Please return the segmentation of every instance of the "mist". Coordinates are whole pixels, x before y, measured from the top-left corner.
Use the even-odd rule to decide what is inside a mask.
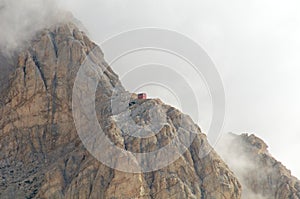
[[[58,21],[58,9],[57,4],[55,0],[42,0],[44,1],[36,0],[0,0],[0,26],[1,28],[0,35],[0,85],[1,83],[0,92],[8,85],[9,77],[16,67],[17,53],[21,51],[25,47],[26,43],[30,40],[37,31],[50,25]],[[0,106],[2,101],[0,97]]]
[[[222,133],[231,132],[246,132],[256,134],[268,143],[270,152],[279,160],[283,162],[296,176],[300,176],[300,163],[297,159],[300,148],[299,142],[300,124],[298,120],[300,113],[300,96],[299,89],[300,81],[298,77],[300,61],[299,55],[300,43],[300,25],[299,1],[291,0],[284,1],[276,0],[259,0],[249,1],[193,0],[189,1],[175,0],[167,0],[162,2],[143,0],[105,0],[101,1],[95,0],[60,0],[59,5],[72,11],[75,16],[87,27],[93,40],[100,44],[108,38],[121,32],[143,27],[155,27],[173,30],[190,37],[205,49],[216,65],[224,84],[226,96],[226,119]],[[205,125],[199,124],[206,133]],[[203,113],[204,117],[210,113]]]
[[[228,165],[230,169],[234,172],[242,186],[242,199],[265,199],[272,198],[272,196],[262,196],[261,193],[254,192],[251,188],[251,184],[253,184],[266,181],[267,177],[266,174],[262,175],[260,179],[254,177],[256,173],[261,171],[266,168],[264,168],[255,161],[258,155],[255,150],[249,148],[246,143],[243,142],[241,137],[233,134],[225,134],[222,138],[219,143],[215,149],[221,157]],[[252,181],[248,182],[250,178]],[[244,150],[247,148],[249,150]],[[259,191],[261,190],[256,190]]]
[[[113,0],[102,0],[67,0],[63,1],[43,0],[20,0],[16,1],[6,0],[0,0],[0,49],[5,56],[10,55],[32,37],[36,31],[62,18],[59,13],[61,9],[70,10],[88,29],[93,40],[99,44],[111,36],[120,32],[142,27],[159,27],[177,31],[188,36],[200,44],[214,60],[224,82],[227,99],[227,116],[223,133],[230,131],[255,133],[261,137],[268,143],[271,153],[288,167],[295,175],[300,176],[300,163],[297,159],[299,148],[299,138],[300,126],[298,120],[300,113],[299,102],[300,98],[299,89],[300,81],[298,77],[300,61],[299,57],[300,41],[299,37],[300,25],[299,2],[290,0],[284,2],[267,0],[246,2],[225,1],[193,1],[187,2],[176,0],[160,2],[143,0]],[[248,168],[243,166],[251,165],[246,158],[245,164],[235,166],[239,168]],[[0,65],[1,75],[5,76],[7,69],[3,69],[4,65]]]
[[[45,27],[50,25],[59,20],[58,16],[59,10],[57,6],[57,2],[54,0],[15,0],[0,0],[0,25],[1,29],[0,34],[0,47],[1,53],[5,55],[9,55],[19,48],[29,39],[33,36],[35,32]]]

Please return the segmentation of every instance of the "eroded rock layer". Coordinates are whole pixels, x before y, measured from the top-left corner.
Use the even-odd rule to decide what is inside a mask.
[[[240,198],[241,192],[240,184],[226,165],[208,144],[206,137],[188,116],[184,115],[177,110],[164,104],[159,100],[141,100],[131,107],[132,119],[141,126],[149,124],[149,111],[156,107],[157,112],[162,113],[167,125],[154,136],[143,139],[137,139],[123,133],[119,125],[117,125],[109,102],[116,86],[120,84],[117,76],[105,62],[103,54],[100,49],[94,50],[96,45],[72,23],[57,24],[36,34],[28,49],[21,52],[18,57],[16,68],[2,94],[0,109],[0,198],[68,198],[72,199],[97,198],[188,198],[215,199],[231,199]],[[75,77],[80,66],[89,53],[93,53],[93,61],[99,68],[107,68],[100,80],[96,96],[96,104],[98,120],[111,141],[124,150],[137,153],[153,151],[170,143],[172,139],[179,137],[181,133],[180,129],[191,131],[197,135],[190,147],[174,162],[168,166],[156,171],[135,174],[118,171],[104,165],[90,154],[80,140],[75,127],[72,112],[72,91]],[[121,86],[118,92],[128,94]],[[210,151],[205,157],[198,156]],[[179,117],[184,124],[178,122]]]
[[[223,138],[217,150],[221,156],[235,173],[242,185],[243,189],[242,198],[247,199],[257,198],[258,199],[300,199],[300,181],[291,175],[291,172],[280,162],[271,156],[267,149],[268,147],[264,141],[254,135],[245,134],[239,135],[229,134]]]

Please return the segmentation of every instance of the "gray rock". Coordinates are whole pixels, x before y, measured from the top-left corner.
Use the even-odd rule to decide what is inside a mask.
[[[138,153],[153,151],[167,145],[175,138],[180,139],[183,131],[192,131],[197,134],[191,146],[174,162],[168,166],[157,171],[133,174],[117,171],[106,166],[94,158],[86,149],[82,143],[76,131],[72,115],[72,92],[74,80],[77,72],[86,57],[96,46],[91,40],[72,23],[62,23],[39,32],[31,42],[30,47],[19,54],[17,61],[17,66],[10,80],[9,86],[5,89],[4,104],[0,108],[0,161],[1,171],[0,198],[10,197],[12,193],[14,198],[106,198],[183,198],[228,199],[240,198],[241,192],[241,187],[234,175],[226,165],[209,145],[206,137],[190,118],[184,115],[177,110],[164,104],[159,100],[150,100],[140,101],[131,108],[132,120],[143,127],[151,122],[148,116],[152,114],[163,127],[157,134],[148,138],[140,139],[134,138],[121,131],[120,127],[116,121],[112,119],[113,113],[110,104],[114,86],[120,85],[118,77],[105,62],[103,54],[100,49],[94,52],[93,62],[100,68],[107,68],[99,83],[96,95],[96,106],[98,119],[110,140],[124,150]],[[129,94],[121,85],[117,93],[123,97]],[[199,158],[198,153],[211,151],[205,158]],[[117,114],[122,114],[124,110],[121,106]],[[164,159],[169,157],[156,157]]]

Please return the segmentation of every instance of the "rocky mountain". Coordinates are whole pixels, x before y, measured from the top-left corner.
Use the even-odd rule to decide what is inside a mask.
[[[290,171],[278,161],[271,156],[267,149],[268,147],[264,141],[254,135],[244,134],[241,135],[229,134],[223,138],[217,150],[222,157],[234,172],[241,183],[243,188],[242,198],[246,199],[250,199],[254,198],[259,199],[300,199],[300,181],[291,175]]]
[[[38,32],[30,42],[29,47],[19,53],[16,59],[8,63],[15,63],[11,76],[2,83],[0,110],[0,198],[68,198],[72,199],[81,198],[184,198],[219,199],[237,199],[241,197],[241,187],[236,177],[214,150],[210,146],[205,136],[189,117],[156,99],[138,100],[122,87],[118,77],[106,63],[102,52],[86,35],[71,22],[58,24]],[[169,144],[175,139],[181,140],[183,135],[196,135],[192,143],[178,159],[167,166],[154,171],[130,173],[123,172],[110,167],[97,160],[86,148],[79,136],[76,129],[72,112],[72,91],[77,72],[86,59],[87,55],[91,56],[92,65],[102,72],[95,96],[97,116],[99,123],[108,139],[124,152],[125,156],[131,153],[149,153]],[[130,96],[136,103],[130,107],[130,118],[142,128],[150,123],[151,114],[157,115],[164,120],[163,126],[158,133],[150,137],[138,138],[126,134],[116,118],[125,110],[121,108],[116,113],[111,107],[111,99],[117,88],[117,96]],[[119,156],[112,154],[108,158],[116,161],[117,167],[125,163]],[[137,165],[147,167],[151,162],[140,163],[137,159]],[[109,148],[100,148],[99,154],[106,153]],[[7,65],[5,58],[1,58],[0,66]],[[161,160],[169,158],[158,155],[155,160]],[[174,154],[181,152],[175,149]],[[122,120],[123,126],[127,122]],[[288,189],[282,186],[282,190]],[[203,156],[198,154],[208,154]]]
[[[28,43],[27,47],[23,48],[15,55],[7,56],[0,53],[0,198],[81,198],[159,198],[244,199],[300,199],[300,182],[279,162],[270,155],[264,142],[255,136],[246,134],[240,135],[231,134],[224,136],[217,146],[218,155],[210,145],[199,127],[188,116],[156,99],[139,100],[136,95],[128,92],[122,86],[117,76],[105,61],[105,57],[99,47],[94,43],[72,22],[63,22],[40,31]],[[82,103],[90,103],[73,94],[74,88],[82,95],[89,94],[89,86],[95,85],[93,78],[97,80],[95,99],[95,114],[104,135],[88,127],[93,122],[90,116],[78,116],[74,109]],[[75,83],[81,68],[87,62],[91,66],[77,88]],[[101,142],[105,137],[122,152],[115,152]],[[154,153],[168,146],[175,146],[170,153]],[[154,159],[143,160],[142,154],[153,153]],[[175,139],[187,144],[179,146]],[[152,136],[138,137],[145,132]],[[170,164],[165,166],[159,164],[166,161]],[[100,161],[105,153],[106,162]],[[79,134],[78,129],[86,130]],[[133,159],[134,165],[128,163]],[[138,127],[132,129],[132,124]],[[85,112],[89,110],[78,110]],[[172,157],[176,157],[173,162]]]
[[[17,64],[17,60],[15,56],[16,55],[10,55],[8,56],[3,54],[0,49],[0,71],[1,69],[0,78],[0,92],[3,93],[1,92],[5,89],[7,89],[9,78],[9,74],[10,74],[14,71]],[[4,101],[2,100],[1,99],[5,97],[2,94],[0,97],[0,101],[0,102]]]

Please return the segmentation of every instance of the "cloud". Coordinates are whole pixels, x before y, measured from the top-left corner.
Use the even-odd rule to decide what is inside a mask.
[[[261,195],[262,188],[258,188],[257,190],[253,190],[252,183],[265,183],[267,176],[262,174],[260,178],[254,175],[257,173],[263,173],[265,168],[261,168],[257,161],[254,160],[253,157],[257,158],[258,156],[254,150],[249,148],[248,144],[242,141],[242,136],[238,136],[233,134],[225,134],[220,141],[215,149],[229,167],[234,173],[238,179],[242,186],[242,199],[264,199],[271,198]],[[271,197],[271,192],[266,192],[266,194],[270,194]],[[253,177],[249,178],[249,176],[250,175]]]
[[[57,2],[54,0],[17,0],[0,0],[0,25],[1,29],[0,34],[0,48],[2,53],[8,54],[14,51],[18,48],[27,40],[38,30],[52,23],[58,19],[58,11]]]
[[[189,1],[175,0],[167,0],[162,2],[145,0],[0,0],[0,48],[8,52],[17,48],[37,30],[46,24],[50,23],[58,9],[63,7],[73,12],[75,16],[79,18],[89,30],[94,40],[99,43],[111,36],[120,32],[144,26],[160,27],[174,30],[187,35],[202,45],[215,62],[224,81],[227,99],[227,121],[224,127],[224,131],[244,132],[254,132],[265,140],[270,145],[270,150],[275,157],[284,162],[292,172],[300,178],[300,161],[294,158],[299,150],[299,139],[300,125],[298,121],[300,110],[299,102],[300,98],[299,87],[300,82],[298,77],[300,60],[299,56],[300,43],[299,32],[300,15],[298,11],[300,2],[296,0],[281,1],[277,0],[259,0],[247,1],[193,0]],[[208,116],[207,112],[203,112],[204,117]]]
[[[284,162],[292,171],[294,175],[300,177],[300,162],[294,158],[299,150],[299,139],[300,125],[298,121],[300,110],[299,102],[300,98],[299,88],[300,81],[298,77],[300,60],[299,56],[300,42],[299,36],[300,30],[300,15],[298,11],[300,2],[296,0],[281,1],[277,0],[257,0],[249,1],[193,0],[189,1],[175,0],[157,1],[139,0],[59,0],[60,4],[69,9],[81,20],[91,33],[92,39],[99,43],[113,35],[128,30],[141,27],[159,27],[174,30],[189,36],[200,44],[214,60],[223,80],[226,94],[226,122],[224,126],[224,132],[232,131],[237,132],[253,132],[263,138],[270,145],[270,150],[275,157]],[[208,112],[203,112],[205,118]],[[283,143],[290,143],[283,147]]]

